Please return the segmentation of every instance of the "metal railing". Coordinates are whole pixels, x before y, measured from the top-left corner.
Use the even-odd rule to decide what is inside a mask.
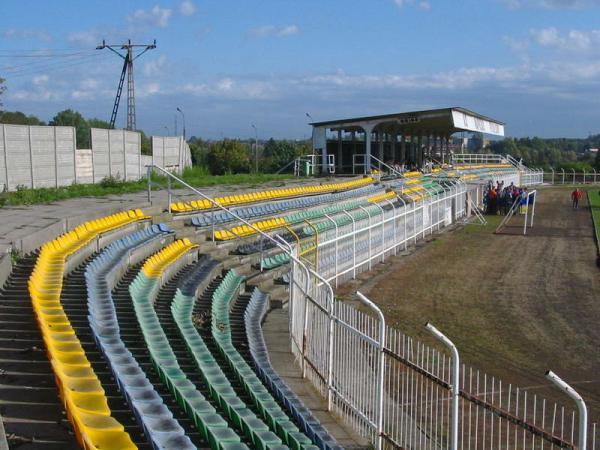
[[[289,306],[292,351],[302,368],[302,373],[327,399],[328,409],[341,415],[356,431],[370,439],[378,449],[528,449],[580,448],[576,439],[575,411],[544,399],[466,366],[439,350],[425,345],[386,325],[381,310],[361,294],[358,301],[372,312],[367,313],[344,302],[335,300],[333,289],[326,276],[311,269],[297,256],[300,246],[291,244],[276,235],[269,235],[162,168],[155,166],[157,170],[211,202],[215,208],[225,210],[289,255],[291,260]],[[399,201],[401,205],[363,207],[363,217],[340,226],[334,217],[325,217],[336,225],[319,235],[318,267],[320,271],[336,281],[368,269],[379,260],[443,227],[465,214],[466,185],[454,181],[443,193],[433,194],[419,203]],[[592,423],[588,449],[596,450],[597,426]]]
[[[600,183],[600,174],[594,169],[590,172],[585,171],[581,172],[577,172],[573,169],[567,171],[564,169],[556,170],[551,167],[549,171],[543,171],[544,175],[544,182],[554,185],[567,184],[595,184]]]
[[[575,411],[465,365],[453,364],[453,358],[440,350],[425,345],[386,325],[380,318],[357,309],[349,304],[335,300],[332,309],[326,307],[327,290],[325,281],[309,281],[311,295],[302,295],[300,288],[307,282],[292,275],[290,287],[293,303],[291,322],[292,350],[303,369],[304,376],[327,398],[332,410],[338,413],[353,428],[380,448],[409,449],[532,449],[579,448]],[[319,271],[324,278],[332,283],[355,277],[397,250],[446,225],[446,212],[455,198],[459,204],[466,190],[462,183],[457,183],[443,194],[433,195],[419,204],[411,203],[386,208],[382,205],[368,207],[366,217],[340,226],[334,215],[326,218],[333,226],[321,233],[319,245]],[[595,424],[589,430],[593,437],[588,448],[595,450],[597,431]],[[465,214],[466,208],[460,207],[453,212],[450,223]]]
[[[393,167],[377,158],[372,155],[371,156],[371,160],[376,162],[377,163],[378,163],[379,168],[377,169],[382,170],[383,167],[387,169],[390,175],[393,175],[399,177],[403,177],[403,174],[399,171]]]
[[[457,164],[493,164],[508,163],[507,159],[501,155],[497,154],[475,154],[455,153],[452,156],[451,162]]]

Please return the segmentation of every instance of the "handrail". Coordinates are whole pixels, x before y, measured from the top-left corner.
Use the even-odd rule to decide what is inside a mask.
[[[387,168],[388,168],[389,171],[395,174],[399,177],[405,178],[404,177],[404,175],[400,172],[395,169],[391,166],[372,155],[371,156],[371,160],[373,160],[377,162]]]
[[[162,167],[152,164],[147,166],[148,178],[150,180],[152,169],[156,169],[165,174],[166,176],[175,180],[194,192],[217,208],[226,212],[241,222],[249,227],[262,236],[271,241],[279,248],[304,267],[304,264],[293,256],[290,251],[277,240],[261,230],[229,209],[221,205],[213,199],[204,194],[180,178],[171,173]],[[148,188],[148,199],[151,203],[151,186],[149,181]]]

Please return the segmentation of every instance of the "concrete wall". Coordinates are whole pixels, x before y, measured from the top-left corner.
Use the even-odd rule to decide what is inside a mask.
[[[180,173],[187,167],[191,165],[191,153],[188,145],[183,139],[183,137],[166,137],[152,136],[152,159],[153,164],[163,167],[166,169]]]
[[[145,166],[155,164],[179,173],[186,167],[191,165],[191,155],[189,147],[182,137],[152,137],[152,146],[153,156],[141,155],[141,133],[124,130],[91,129],[91,149],[76,150],[76,133],[74,127],[33,126],[0,124],[0,191],[15,191],[17,187],[38,188],[66,186],[76,183],[98,183],[107,176],[113,176],[123,180],[134,181],[144,177],[146,173]]]
[[[93,160],[92,153],[92,149],[75,149],[76,171],[77,179],[79,183],[86,184],[90,184],[94,182]]]
[[[123,130],[115,130],[99,129],[91,128],[91,141],[93,176],[93,182],[98,182],[107,176],[111,176],[126,180],[137,180],[142,176],[143,172],[141,164],[141,133]]]
[[[19,186],[24,186],[30,188],[67,186],[76,182],[75,159],[75,129],[71,127],[58,127],[13,125],[1,124],[0,129],[0,189],[14,191]]]

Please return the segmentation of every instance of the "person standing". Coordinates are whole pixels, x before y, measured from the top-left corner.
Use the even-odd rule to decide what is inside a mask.
[[[580,199],[582,198],[583,194],[582,190],[581,190],[578,188],[577,188],[571,193],[572,203],[573,209],[578,209],[578,204]]]

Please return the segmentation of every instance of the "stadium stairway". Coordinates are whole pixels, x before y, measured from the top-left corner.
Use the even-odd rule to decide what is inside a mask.
[[[65,416],[63,407],[56,393],[56,387],[50,363],[44,350],[45,345],[33,314],[31,303],[28,299],[28,289],[27,285],[37,257],[36,252],[23,258],[14,266],[10,276],[0,291],[0,381],[0,406],[9,448],[53,450],[70,450],[79,448],[71,425]]]

